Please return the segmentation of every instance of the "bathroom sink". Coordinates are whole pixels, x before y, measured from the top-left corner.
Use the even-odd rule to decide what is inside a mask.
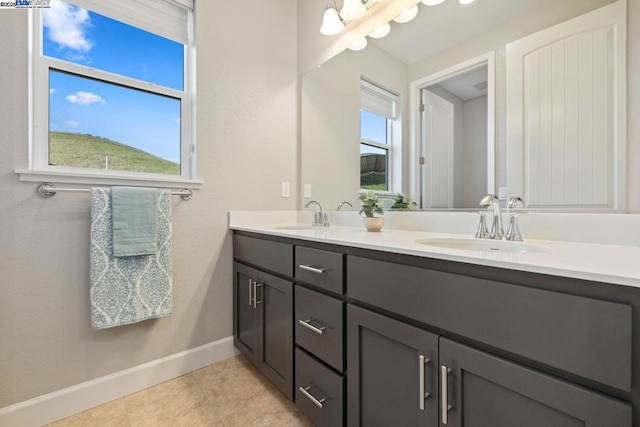
[[[553,249],[545,246],[521,242],[495,240],[456,238],[427,238],[415,241],[420,244],[437,247],[451,249],[497,253],[548,253],[553,251]]]

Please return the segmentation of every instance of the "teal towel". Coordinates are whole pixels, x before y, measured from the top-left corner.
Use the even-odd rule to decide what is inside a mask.
[[[119,257],[149,255],[154,255],[158,252],[157,239],[157,204],[158,190],[154,188],[126,187],[113,187],[111,197],[113,245],[113,257]]]

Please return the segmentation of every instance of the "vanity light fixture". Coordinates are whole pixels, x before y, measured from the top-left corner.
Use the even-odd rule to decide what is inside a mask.
[[[458,0],[461,5],[467,5],[473,2],[475,0]]]
[[[325,10],[322,25],[320,29],[321,34],[326,35],[334,35],[339,33],[344,29],[344,24],[341,20],[337,11],[335,3],[331,6],[328,6]]]
[[[391,27],[389,23],[385,23],[377,28],[369,34],[369,38],[370,37],[377,39],[382,38],[389,34]]]
[[[357,19],[361,17],[366,13],[367,9],[365,5],[359,0],[344,0],[343,6],[340,12],[340,16],[343,20],[348,21],[352,21]]]
[[[363,37],[352,44],[349,48],[350,50],[354,51],[358,51],[362,50],[366,47],[368,43],[366,37]]]
[[[415,5],[414,6],[406,10],[399,15],[395,18],[392,20],[398,23],[405,23],[409,22],[414,19],[417,15],[418,11],[418,7],[419,6]]]
[[[438,5],[444,2],[444,0],[422,0],[422,4],[429,6],[433,6]]]

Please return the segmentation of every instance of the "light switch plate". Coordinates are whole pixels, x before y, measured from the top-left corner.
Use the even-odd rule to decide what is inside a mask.
[[[311,198],[311,184],[304,184],[304,198]]]
[[[288,182],[282,182],[281,191],[282,197],[285,198],[289,198],[290,196],[290,183]]]
[[[498,199],[501,200],[506,200],[507,198],[507,187],[501,187],[499,188],[499,192]]]

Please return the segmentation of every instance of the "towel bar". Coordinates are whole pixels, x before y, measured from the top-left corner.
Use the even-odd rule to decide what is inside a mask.
[[[90,192],[90,189],[86,188],[57,188],[51,183],[42,183],[36,188],[38,195],[44,198],[49,198],[53,196],[58,192]],[[179,195],[183,200],[187,201],[191,199],[193,195],[192,190],[188,189],[184,189],[177,191],[172,191],[171,194],[174,195]]]

